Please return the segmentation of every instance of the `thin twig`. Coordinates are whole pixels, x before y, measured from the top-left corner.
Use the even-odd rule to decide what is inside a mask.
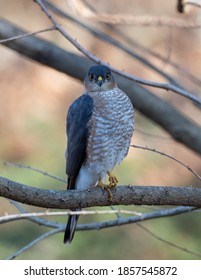
[[[186,69],[185,69],[176,63],[171,60],[168,60],[167,62],[167,57],[155,51],[154,50],[144,46],[140,43],[136,41],[133,37],[131,38],[124,32],[119,29],[115,28],[115,26],[109,25],[107,25],[114,34],[120,36],[121,39],[125,42],[129,44],[132,48],[136,48],[137,49],[141,52],[143,52],[155,58],[164,63],[166,63],[178,71],[185,77],[187,78],[198,85],[201,86],[201,79],[200,79],[191,73]]]
[[[117,219],[102,222],[85,224],[81,224],[77,225],[77,230],[89,230],[100,229],[128,224],[157,218],[168,217],[177,215],[189,212],[195,211],[199,208],[186,206],[181,206],[172,208],[162,209],[146,213],[140,213],[135,211],[123,210],[117,210],[95,211],[88,211],[84,210],[80,211],[72,211],[52,212],[30,213],[26,212],[21,206],[14,205],[26,216],[21,214],[12,215],[15,219],[15,220],[23,218],[29,219],[31,218],[35,218],[38,216],[61,216],[66,215],[70,213],[73,215],[82,214],[86,215],[89,214],[93,215],[96,214],[126,214],[130,214],[135,216],[123,217],[119,217],[119,215]],[[55,222],[52,227],[57,228],[63,227],[63,231],[65,229],[65,225],[59,224],[55,225]],[[2,222],[5,217],[1,217]],[[38,222],[36,220],[32,222]],[[51,227],[51,224],[47,225]]]
[[[186,11],[185,7],[189,5],[192,5],[196,7],[201,8],[201,1],[199,0],[190,0],[188,1],[178,0],[177,7],[178,12],[183,13],[187,12]]]
[[[119,209],[121,210],[91,210],[69,211],[57,211],[51,212],[47,211],[43,212],[23,213],[19,214],[9,214],[11,215],[6,214],[5,216],[0,217],[0,224],[18,220],[25,219],[32,217],[51,216],[57,216],[76,215],[97,215],[116,214],[120,214],[133,215],[140,216],[144,214],[135,211],[123,210]]]
[[[167,217],[170,216],[183,214],[190,211],[196,212],[200,212],[198,208],[194,208],[184,207],[183,206],[179,207],[166,209],[161,209],[153,211],[148,213],[148,218],[150,219],[152,215],[153,220],[155,218],[159,218],[162,210],[163,212],[163,217]],[[64,225],[60,223],[49,221],[48,220],[36,217],[29,217],[26,219],[28,219],[37,224],[53,228],[63,228],[63,232],[65,229],[65,225]],[[77,225],[77,230],[84,230],[89,229],[87,230],[100,229],[104,229],[104,226],[101,225],[102,221],[98,223],[81,224]],[[18,202],[12,201],[11,200],[12,205],[13,203],[17,209],[22,213],[28,213]],[[120,226],[122,221],[121,218],[122,218],[119,213],[116,213],[117,219],[113,221],[118,221],[117,225]],[[141,221],[140,216],[141,215],[137,215],[137,219],[133,220],[133,224],[139,221]],[[107,221],[103,224],[107,227],[108,227],[108,223],[111,224],[111,221]],[[147,212],[143,214],[143,219],[146,220],[147,216],[146,217]],[[125,226],[125,218],[123,221]],[[151,207],[148,208],[151,209]],[[114,226],[113,223],[112,226]],[[129,219],[130,221],[130,216]]]
[[[39,224],[37,225],[41,225],[52,228],[58,228],[62,227],[62,224],[61,224],[57,222],[53,222],[43,218],[35,217],[31,217],[27,218],[27,219],[33,222]],[[15,201],[11,200],[10,201],[20,212],[21,213],[27,213],[29,212],[25,210],[22,206],[22,205]]]
[[[119,70],[111,66],[95,56],[95,55],[91,53],[80,44],[79,45],[78,41],[73,39],[57,21],[49,12],[45,5],[44,5],[43,1],[39,0],[35,0],[36,3],[40,6],[42,10],[54,25],[57,30],[69,41],[80,51],[84,54],[90,59],[96,63],[108,66],[112,71],[132,81],[137,82],[141,84],[153,87],[160,88],[164,89],[168,91],[172,91],[181,95],[201,105],[201,99],[197,96],[193,95],[187,91],[176,86],[172,84],[170,84],[154,82],[139,78],[135,76]]]
[[[123,31],[114,25],[110,24],[106,23],[108,24],[105,24],[110,31],[111,31],[117,35],[125,42],[129,43],[130,44],[133,50],[133,47],[137,48],[139,50],[149,54],[150,55],[158,59],[163,62],[167,63],[167,58],[151,49],[144,46],[140,43],[135,40],[134,39],[132,35],[132,38],[130,37]],[[176,63],[172,61],[169,60],[168,63],[170,65],[177,70],[186,77],[194,82],[199,85],[201,85],[201,80],[192,74],[186,69],[184,69]],[[90,5],[88,2],[84,1],[86,6],[90,8],[93,12],[97,13],[97,12],[94,8],[94,6]],[[46,2],[50,8],[53,6],[53,5],[48,2],[50,1],[45,0],[45,4]],[[59,8],[54,7],[57,9]]]
[[[56,30],[55,26],[52,26],[52,27],[36,31],[32,32],[28,32],[24,34],[20,35],[17,35],[6,39],[0,40],[0,44],[1,44],[11,41],[21,39],[29,36],[33,36],[38,34],[50,31]]]
[[[201,180],[201,176],[188,165],[182,162],[174,157],[163,152],[159,151],[155,149],[150,148],[142,146],[136,145],[132,144],[134,145],[129,145],[132,147],[145,150],[153,152],[159,154],[163,156],[165,156],[175,161],[186,168],[192,173],[200,180]]]
[[[176,18],[172,18],[165,15],[159,16],[142,15],[122,14],[114,14],[100,13],[96,13],[86,5],[85,4],[82,0],[77,0],[75,1],[71,1],[69,7],[78,15],[86,19],[93,21],[110,24],[115,24],[126,25],[145,26],[149,26],[147,27],[154,26],[161,27],[166,26],[164,27],[185,28],[199,28],[201,27],[201,23],[199,21],[197,22],[180,19]]]
[[[118,40],[98,30],[93,27],[88,25],[73,17],[65,12],[64,12],[54,5],[48,1],[44,1],[49,9],[60,16],[71,21],[76,24],[80,27],[83,28],[92,34],[96,37],[106,42],[111,45],[112,45],[128,54],[130,56],[141,62],[143,64],[153,70],[166,79],[171,83],[181,88],[183,88],[174,78],[165,72],[153,63],[148,60],[147,58],[143,57],[132,50]]]
[[[6,258],[6,260],[12,260],[14,259],[25,251],[27,250],[36,244],[40,241],[46,238],[62,231],[62,229],[60,228],[56,229],[55,229],[44,234],[32,241],[28,244],[13,254]]]
[[[144,226],[138,223],[137,222],[137,226],[141,228],[145,231],[150,235],[159,241],[160,241],[168,245],[185,252],[196,256],[201,257],[201,253],[200,252],[196,252],[180,246],[177,244],[171,242],[167,240],[166,240],[158,235],[154,233],[150,230]]]
[[[139,222],[152,219],[174,216],[190,212],[192,212],[198,209],[199,208],[193,207],[184,206],[180,206],[178,207],[166,209],[162,209],[148,213],[145,213],[140,216],[121,217],[117,219],[113,220],[92,223],[86,224],[79,224],[76,229],[81,231],[86,230],[98,230],[112,227],[121,226],[125,225]],[[63,230],[65,230],[65,226],[64,225]]]
[[[62,178],[57,176],[45,171],[43,171],[37,168],[33,167],[32,167],[29,165],[25,165],[16,163],[12,163],[10,162],[4,161],[4,165],[8,166],[12,166],[14,167],[28,169],[39,173],[45,176],[47,176],[59,181],[66,183],[67,182],[66,180]]]
[[[136,211],[113,210],[103,211],[71,211],[53,212],[33,213],[29,213],[10,215],[9,216],[10,221],[21,219],[28,219],[33,217],[44,216],[65,216],[70,213],[71,215],[84,214],[82,215],[92,214],[90,215],[99,214],[110,214],[123,213],[127,212],[128,215],[129,211],[133,216],[125,217],[118,217],[118,219],[99,222],[85,224],[81,224],[77,225],[77,230],[94,230],[101,229],[135,223],[143,221],[152,219],[168,217],[182,214],[194,211],[199,209],[195,207],[183,206],[178,207],[171,208],[165,209],[161,209],[154,211],[146,213],[141,213],[140,215],[132,214]],[[2,222],[8,222],[5,216],[0,218]],[[60,230],[61,226],[65,231],[65,225],[58,224],[57,226]],[[55,225],[52,226],[55,228]]]
[[[184,248],[166,240],[155,234],[151,231],[145,227],[138,223],[137,222],[137,226],[141,227],[144,230],[149,234],[158,240],[162,242],[175,248],[194,255],[199,256],[200,256],[200,253]],[[48,221],[47,220],[35,217],[31,217],[28,219],[38,224],[46,226],[55,228],[59,230],[59,231],[63,229],[64,228],[62,224],[57,223]],[[169,216],[170,210],[172,210],[173,210],[172,214],[174,211],[178,212],[178,210],[180,210],[180,213],[179,214],[185,213],[185,211],[189,212],[189,207],[182,207],[179,209],[178,208],[168,209],[167,212]],[[11,201],[12,205],[13,203],[17,209],[22,213],[22,212],[25,213],[26,212],[22,206],[18,203],[14,201]],[[121,221],[119,213],[117,213],[117,220]],[[82,231],[84,229],[81,227],[85,225],[78,225],[77,227],[78,231],[80,226],[81,228]],[[18,251],[20,255],[21,251]],[[120,222],[118,225],[120,226]],[[30,248],[29,246],[27,249]],[[153,215],[156,216],[156,214]],[[16,255],[16,254],[17,253],[13,254]]]
[[[123,218],[119,218],[113,221],[111,221],[95,223],[80,225],[77,226],[77,230],[85,230],[96,229],[100,229],[113,226],[118,226],[129,223],[137,222],[153,218],[158,218],[163,217],[168,215],[169,216],[181,214],[186,212],[190,212],[195,210],[197,208],[193,207],[181,207],[183,206],[172,209],[169,209],[157,211],[152,213],[143,214],[143,217],[135,216],[136,217]],[[64,231],[65,227],[66,226],[62,226],[57,228],[42,235],[25,246],[7,258],[7,260],[10,260],[15,258],[28,249],[43,239],[50,236],[60,232]],[[186,251],[192,254],[196,254],[196,253],[187,249],[186,250]],[[180,250],[179,246],[178,247]]]

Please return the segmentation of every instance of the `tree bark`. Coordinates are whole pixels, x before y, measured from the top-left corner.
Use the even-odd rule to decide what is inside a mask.
[[[108,192],[99,187],[95,187],[84,191],[49,190],[32,187],[23,184],[17,183],[4,177],[0,177],[0,196],[31,205],[45,208],[66,209],[84,208],[88,207],[97,206],[120,205],[177,205],[201,207],[201,189],[197,188],[185,187],[159,186],[120,186],[111,190],[112,194],[112,201],[109,200]]]

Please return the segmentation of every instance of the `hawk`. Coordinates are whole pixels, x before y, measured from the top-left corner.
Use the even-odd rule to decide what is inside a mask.
[[[134,129],[134,110],[130,100],[124,92],[117,87],[114,77],[109,68],[102,65],[98,65],[90,68],[84,80],[85,89],[83,94],[73,102],[68,111],[66,125],[66,131],[68,139],[66,153],[66,173],[68,177],[67,190],[84,190],[94,186],[99,186],[108,188],[115,187],[118,182],[117,178],[113,175],[112,171],[115,165],[120,163],[127,155]],[[69,215],[64,237],[64,243],[70,244],[73,239],[79,215]],[[108,175],[109,177],[109,184],[104,186],[103,179]]]

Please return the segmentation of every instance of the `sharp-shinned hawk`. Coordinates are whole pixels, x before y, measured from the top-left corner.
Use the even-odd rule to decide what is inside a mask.
[[[134,109],[129,99],[125,93],[117,87],[114,77],[108,67],[100,65],[90,67],[84,81],[85,90],[82,96],[81,96],[73,102],[68,111],[67,118],[66,131],[68,139],[66,153],[66,173],[68,177],[67,190],[84,190],[97,185],[102,187],[106,187],[102,181],[108,173],[109,179],[109,183],[106,188],[114,187],[118,182],[112,171],[115,165],[120,163],[127,155],[134,129]],[[71,243],[76,227],[77,222],[79,215],[69,215],[64,237],[64,243]]]

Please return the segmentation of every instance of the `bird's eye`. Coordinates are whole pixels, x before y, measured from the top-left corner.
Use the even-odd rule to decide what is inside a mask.
[[[89,75],[89,79],[91,82],[94,78],[94,75],[92,74]]]
[[[108,80],[110,79],[110,74],[108,72],[105,77],[107,81]]]

